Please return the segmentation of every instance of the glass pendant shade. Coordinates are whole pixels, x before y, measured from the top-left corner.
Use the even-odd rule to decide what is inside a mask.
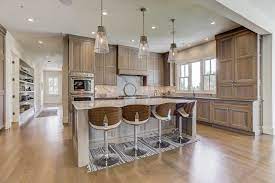
[[[168,62],[171,63],[175,62],[176,61],[177,53],[177,48],[175,43],[172,43],[170,49],[168,58]]]
[[[145,57],[149,56],[149,47],[148,43],[147,38],[146,36],[141,36],[140,39],[140,43],[139,48],[138,57],[141,59]]]
[[[107,36],[106,31],[104,27],[105,26],[98,26],[98,29],[95,42],[94,52],[97,53],[103,54],[108,53],[109,53],[109,49]]]

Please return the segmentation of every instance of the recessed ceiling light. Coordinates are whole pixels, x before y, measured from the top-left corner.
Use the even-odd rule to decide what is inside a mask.
[[[212,20],[211,25],[215,25],[216,23],[217,22],[213,21]]]
[[[209,40],[208,36],[206,39],[205,37],[205,41],[208,41]]]
[[[156,26],[152,26],[152,29],[155,30],[156,28]]]
[[[192,45],[190,44],[186,45],[189,47]]]
[[[103,11],[102,14],[102,15],[106,15],[104,16],[108,15],[108,12],[107,11]]]
[[[27,21],[30,22],[34,22],[34,19],[32,18],[28,18]]]
[[[92,32],[93,36],[95,33],[96,32]]]
[[[38,42],[39,44],[43,44],[43,41],[39,40]]]
[[[131,42],[135,42],[135,40],[131,40]]]

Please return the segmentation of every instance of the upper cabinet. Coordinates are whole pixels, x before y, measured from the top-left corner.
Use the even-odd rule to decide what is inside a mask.
[[[125,46],[120,46],[119,44],[118,49],[118,74],[125,75],[135,75],[146,76],[148,73],[148,65],[147,58],[141,59],[138,58],[138,50],[139,49]]]
[[[95,84],[98,85],[116,85],[117,83],[117,46],[109,46],[110,52],[106,54],[95,54]]]
[[[163,86],[164,82],[164,62],[163,57],[161,54],[155,53],[150,53],[150,55],[148,59],[148,68],[147,85],[150,86]]]
[[[219,97],[226,98],[253,99],[257,99],[257,34],[248,30],[244,28],[238,28],[236,29],[216,36],[217,46],[217,94]]]
[[[83,72],[94,73],[95,58],[94,47],[94,40],[90,38],[75,36],[70,35],[69,38],[69,71],[72,72]]]

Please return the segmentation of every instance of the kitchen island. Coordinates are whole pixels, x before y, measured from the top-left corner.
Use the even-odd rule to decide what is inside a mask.
[[[95,143],[102,142],[103,134],[94,130],[90,129],[89,125],[88,114],[88,110],[93,108],[104,107],[121,107],[136,104],[140,104],[154,106],[166,103],[170,103],[181,104],[192,102],[197,102],[194,100],[177,99],[169,98],[147,98],[145,99],[126,99],[104,100],[96,100],[92,102],[88,101],[78,102],[74,101],[72,103],[74,107],[72,127],[73,129],[73,145],[75,156],[77,163],[78,167],[82,167],[88,165],[89,161],[89,150],[91,142]],[[115,132],[111,132],[111,140],[117,140],[118,143],[120,139],[129,137],[132,132],[126,124],[122,123],[119,130]],[[157,125],[156,120],[152,118],[153,119],[148,122],[148,126],[145,126],[139,133],[146,135],[157,131]],[[196,103],[193,110],[192,127],[191,137],[195,139],[196,133]]]

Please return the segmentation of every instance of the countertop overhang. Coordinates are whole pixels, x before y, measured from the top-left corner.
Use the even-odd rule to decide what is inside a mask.
[[[103,107],[121,107],[129,105],[137,104],[150,105],[158,105],[166,103],[187,103],[197,101],[195,100],[184,99],[174,98],[147,98],[143,99],[125,99],[117,100],[118,99],[109,100],[111,99],[103,100],[87,101],[73,101],[72,103],[75,109],[78,110],[86,110],[94,108]]]

